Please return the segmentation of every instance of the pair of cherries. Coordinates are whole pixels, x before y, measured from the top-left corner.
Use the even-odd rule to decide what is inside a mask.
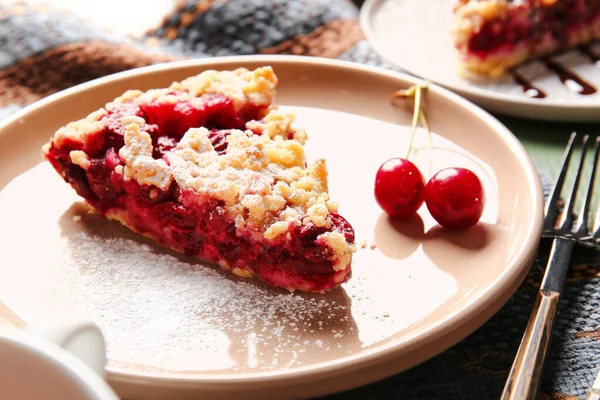
[[[421,172],[415,164],[405,158],[392,158],[383,163],[377,172],[375,182],[375,197],[380,207],[392,218],[405,219],[415,215],[424,202],[432,217],[442,226],[449,229],[457,230],[469,228],[478,222],[483,212],[485,200],[482,184],[476,175],[470,170],[463,168],[446,168],[436,173],[427,183]]]
[[[421,104],[422,91],[427,90],[428,82],[423,82],[408,89],[394,93],[392,102],[398,98],[412,98],[415,102],[413,117],[412,133],[406,158],[392,158],[382,164],[376,174],[374,193],[379,206],[392,218],[405,219],[415,215],[424,202],[432,217],[441,225],[446,228],[456,230],[469,228],[477,223],[482,215],[485,202],[485,197],[483,187],[478,177],[470,170],[463,168],[446,168],[436,173],[427,183],[418,167],[408,159],[416,132],[416,127],[419,120],[428,132],[431,147],[431,134]]]

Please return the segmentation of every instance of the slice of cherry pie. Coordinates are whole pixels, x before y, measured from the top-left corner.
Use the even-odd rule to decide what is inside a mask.
[[[460,0],[455,9],[456,20],[453,32],[455,45],[458,50],[462,64],[467,71],[495,78],[504,74],[508,69],[529,59],[572,48],[600,38],[600,0]]]
[[[282,112],[272,105],[277,79],[270,66],[254,70],[208,71],[173,84],[169,88],[128,92],[87,117],[59,129],[43,149],[44,155],[64,179],[95,209],[104,215],[172,249],[215,263],[241,277],[255,276],[272,285],[294,290],[323,291],[345,282],[350,276],[352,255],[355,249],[353,228],[337,211],[337,205],[328,198],[326,161],[320,160],[307,167],[303,146],[307,136],[303,129],[295,127],[293,115]]]

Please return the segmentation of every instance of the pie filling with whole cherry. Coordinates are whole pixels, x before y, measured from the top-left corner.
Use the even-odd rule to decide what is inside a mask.
[[[293,290],[325,291],[350,279],[352,255],[355,250],[353,228],[337,211],[337,204],[329,199],[326,164],[323,159],[307,166],[303,145],[307,139],[306,131],[295,126],[295,115],[279,111],[273,103],[277,78],[269,66],[254,70],[206,71],[165,88],[145,91],[131,90],[84,118],[60,128],[43,148],[43,153],[60,175],[98,212],[169,248],[213,263],[242,277],[256,276],[268,284]]]
[[[508,69],[529,59],[576,47],[596,39],[600,39],[600,0],[460,0],[454,10],[456,19],[453,34],[455,46],[458,50],[464,69],[471,72],[492,77],[498,77],[504,74]]]

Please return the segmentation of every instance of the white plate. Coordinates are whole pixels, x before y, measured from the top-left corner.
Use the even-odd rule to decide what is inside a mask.
[[[360,17],[361,25],[368,39],[380,54],[394,64],[408,72],[444,86],[459,93],[491,111],[495,112],[536,119],[574,121],[600,121],[600,62],[594,63],[589,56],[578,51],[573,51],[553,57],[552,59],[598,89],[595,94],[583,95],[577,93],[581,88],[573,81],[567,80],[564,84],[557,74],[551,71],[540,61],[533,61],[520,67],[515,71],[546,94],[545,98],[531,98],[510,74],[496,82],[484,81],[474,82],[461,78],[457,73],[459,64],[450,31],[453,21],[453,7],[456,0],[367,0],[362,7]],[[590,50],[600,56],[600,45],[593,45]]]

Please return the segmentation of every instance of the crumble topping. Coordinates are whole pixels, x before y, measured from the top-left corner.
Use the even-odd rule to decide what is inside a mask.
[[[151,136],[140,128],[145,124],[143,118],[132,116],[127,116],[122,118],[123,123],[130,122],[126,127],[126,131],[124,137],[125,145],[119,150],[119,155],[125,162],[122,172],[125,180],[134,179],[141,185],[149,185],[158,187],[162,190],[166,190],[171,183],[173,177],[170,172],[170,169],[164,159],[154,159],[152,156],[153,148]]]
[[[208,194],[224,202],[227,211],[236,217],[237,228],[265,229],[263,237],[273,239],[286,231],[290,222],[297,220],[298,216],[305,215],[305,223],[311,222],[320,227],[330,227],[329,212],[337,210],[337,205],[329,200],[327,192],[327,174],[324,160],[320,160],[308,168],[303,168],[306,162],[303,148],[297,141],[285,140],[278,136],[273,139],[266,135],[256,135],[250,131],[232,130],[227,138],[228,146],[225,154],[219,156],[213,148],[208,137],[209,131],[205,128],[193,128],[185,134],[175,150],[167,155],[172,175],[181,188],[194,191],[199,194]]]
[[[512,2],[508,0],[496,0],[472,1],[462,2],[456,6],[455,11],[457,15],[467,18],[473,17],[474,18],[486,20],[494,18],[505,12],[509,7],[513,6]]]
[[[175,83],[171,85],[171,89],[177,89],[182,88],[197,96],[214,93],[223,94],[233,99],[237,106],[245,101],[249,101],[254,104],[269,105],[272,103],[275,94],[274,90],[278,81],[271,66],[264,66],[251,71],[245,68],[241,68],[231,71],[223,71],[207,70],[196,76],[185,79],[179,83]]]
[[[128,90],[125,92],[120,96],[116,98],[111,102],[107,105],[119,104],[133,101],[137,98],[144,93],[140,90]]]
[[[323,240],[335,251],[339,258],[336,262],[333,267],[334,270],[339,271],[345,269],[346,267],[351,261],[354,248],[353,246],[349,246],[343,234],[339,232],[335,231],[330,231],[332,232],[327,232],[320,235],[316,240]]]
[[[247,102],[260,106],[269,107],[273,101],[278,80],[273,70],[269,65],[251,71],[244,68],[240,68],[232,71],[224,71],[208,70],[179,82],[173,82],[169,88],[161,89],[151,89],[145,92],[138,90],[128,90],[105,106],[91,113],[85,118],[70,123],[63,127],[59,128],[52,138],[52,143],[57,147],[63,147],[67,139],[82,144],[87,136],[103,132],[108,122],[102,118],[108,115],[107,109],[123,103],[147,104],[156,101],[163,103],[173,103],[186,101],[192,104],[205,102],[197,97],[207,94],[221,94],[232,99],[237,112]],[[287,139],[290,133],[299,143],[304,144],[307,137],[304,129],[292,127],[296,116],[271,109],[272,115],[267,115],[263,121],[255,121],[247,129],[265,130],[272,137],[280,135]],[[187,90],[179,93],[173,93],[173,91]]]
[[[254,273],[251,271],[246,269],[238,268],[237,267],[232,269],[232,273],[239,277],[246,278],[250,278],[254,276]]]
[[[129,90],[109,104],[110,105],[134,101],[137,104],[146,104],[157,101],[163,104],[173,104],[178,102],[187,101],[192,103],[201,102],[198,97],[209,94],[221,94],[232,99],[237,112],[247,103],[262,106],[269,106],[274,99],[277,82],[277,78],[271,67],[261,67],[252,71],[242,68],[231,71],[224,71],[208,70],[179,82],[173,82],[169,88],[151,89],[145,92],[138,90]]]
[[[56,147],[63,147],[67,140],[82,144],[84,143],[84,139],[91,135],[98,134],[104,131],[107,124],[106,120],[101,120],[101,118],[108,114],[105,109],[100,109],[89,114],[86,118],[72,122],[63,127],[59,128],[53,137],[52,142]]]
[[[267,114],[263,120],[259,121],[251,121],[246,124],[246,128],[255,131],[259,131],[267,135],[272,138],[291,134],[290,138],[295,140],[302,144],[305,144],[308,137],[304,129],[294,126],[295,118],[295,114],[287,113],[274,109]]]
[[[69,155],[72,163],[81,167],[82,169],[87,170],[91,164],[91,162],[89,158],[85,152],[78,150],[74,151],[71,151]]]

